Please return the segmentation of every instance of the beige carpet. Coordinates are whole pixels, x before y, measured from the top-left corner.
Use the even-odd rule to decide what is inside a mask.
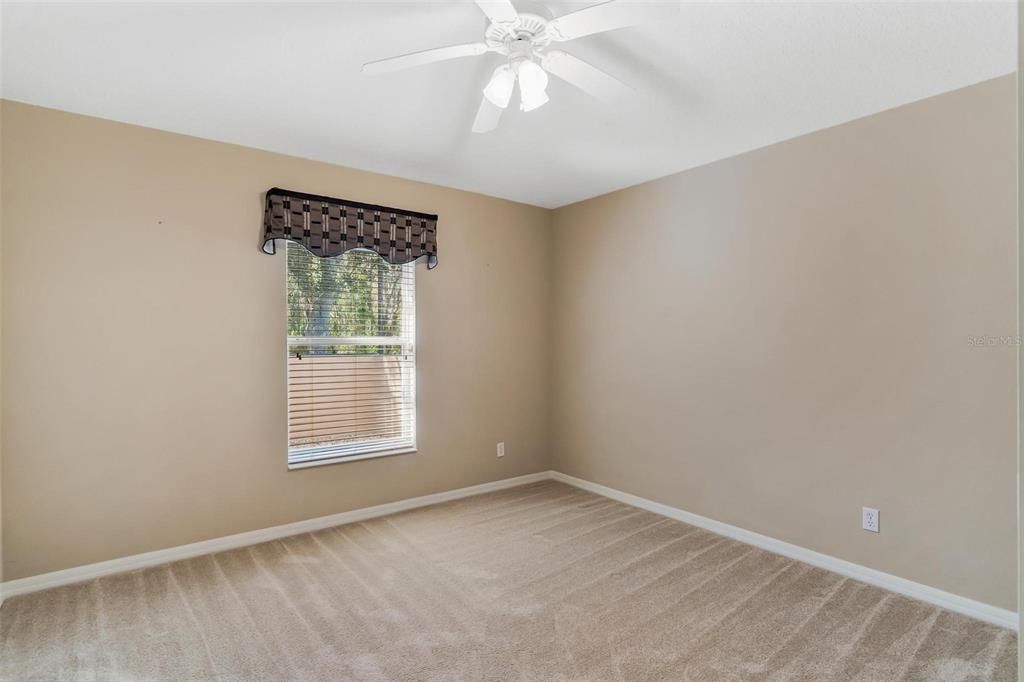
[[[10,599],[0,611],[0,675],[6,680],[522,680],[1016,680],[1015,634],[820,570],[558,483],[544,482],[234,551]]]

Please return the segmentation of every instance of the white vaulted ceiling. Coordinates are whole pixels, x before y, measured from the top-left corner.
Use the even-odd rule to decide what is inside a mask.
[[[632,85],[637,93],[614,104],[601,103],[552,78],[549,104],[531,113],[508,109],[498,130],[481,136],[470,132],[482,88],[501,57],[492,53],[373,77],[359,73],[362,62],[430,47],[480,40],[487,22],[473,2],[363,2],[298,4],[270,3],[6,4],[2,5],[2,94],[5,98],[476,191],[553,208],[1011,72],[1016,62],[1015,4],[1011,2],[918,2],[684,3],[673,20],[588,37],[559,45]],[[557,16],[593,3],[513,1],[520,10]]]

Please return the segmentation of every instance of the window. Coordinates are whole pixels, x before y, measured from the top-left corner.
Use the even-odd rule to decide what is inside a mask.
[[[415,448],[415,264],[393,265],[369,251],[347,251],[341,256],[326,258],[316,257],[299,244],[287,244],[288,345],[288,461],[290,468],[411,451]]]

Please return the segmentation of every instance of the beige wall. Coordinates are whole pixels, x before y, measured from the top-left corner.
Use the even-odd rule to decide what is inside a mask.
[[[971,347],[970,336],[1012,336],[1016,330],[1015,81],[1008,76],[556,211],[554,464],[559,470],[764,534],[1005,608],[1016,609],[1016,360],[1015,346]],[[876,535],[860,530],[861,506],[879,507],[882,532]]]
[[[2,362],[0,362],[0,584],[4,579],[3,528],[3,478],[2,473],[3,469],[2,406]],[[3,213],[2,205],[3,189],[3,143],[2,134],[0,134],[0,358],[2,358],[2,323],[3,279],[2,275]],[[0,132],[3,128],[3,107],[0,105]]]
[[[493,198],[212,142],[7,102],[3,103],[3,344],[4,560],[7,580],[49,571],[546,469],[549,267],[536,251],[548,240],[550,212]],[[439,213],[440,267],[417,274],[419,453],[295,471],[286,470],[284,255],[266,256],[257,249],[264,191],[273,185]],[[495,442],[505,440],[507,456],[495,458]]]

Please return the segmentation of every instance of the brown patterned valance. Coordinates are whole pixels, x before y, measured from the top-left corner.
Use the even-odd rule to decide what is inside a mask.
[[[438,215],[410,211],[275,188],[268,189],[266,196],[262,250],[270,255],[276,252],[275,239],[286,239],[301,244],[313,254],[323,257],[337,256],[351,249],[364,249],[374,251],[390,263],[401,264],[426,256],[428,268],[436,267],[437,261],[436,228]]]

